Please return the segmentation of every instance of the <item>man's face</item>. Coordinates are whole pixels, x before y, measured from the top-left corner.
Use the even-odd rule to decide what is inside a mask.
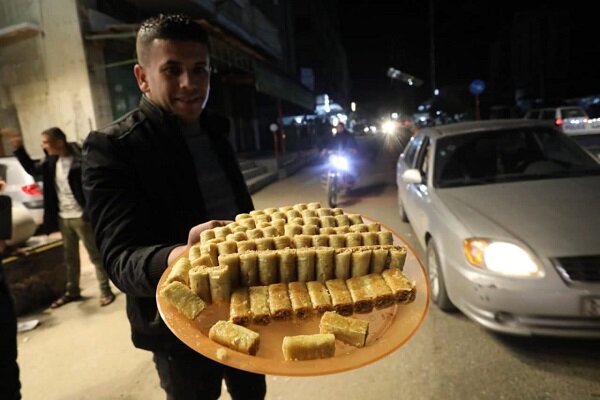
[[[173,114],[185,121],[194,121],[199,117],[208,99],[210,84],[210,77],[209,56],[207,46],[199,42],[159,39],[155,39],[146,50],[144,60],[140,60],[141,64],[136,64],[134,71],[139,87],[151,102],[165,111]]]
[[[344,129],[344,125],[340,124],[339,123],[336,127],[336,130],[338,134],[342,132]]]
[[[45,150],[46,154],[50,156],[59,155],[62,147],[61,145],[62,143],[60,140],[54,139],[49,135],[45,134],[42,134],[42,148]]]

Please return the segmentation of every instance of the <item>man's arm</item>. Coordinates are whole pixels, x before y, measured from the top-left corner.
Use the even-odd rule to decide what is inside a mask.
[[[92,131],[84,143],[82,164],[83,186],[86,202],[86,206],[107,271],[112,281],[125,293],[138,297],[153,297],[159,280],[167,265],[169,255],[174,248],[185,244],[153,243],[149,244],[148,240],[139,239],[157,228],[152,226],[150,215],[143,215],[138,203],[143,200],[135,188],[136,178],[132,167],[128,162],[130,156],[107,135]]]
[[[0,128],[0,134],[6,137],[11,144],[14,154],[27,173],[31,174],[36,179],[42,175],[42,161],[34,161],[27,152],[23,144],[23,139],[17,130],[13,128]]]

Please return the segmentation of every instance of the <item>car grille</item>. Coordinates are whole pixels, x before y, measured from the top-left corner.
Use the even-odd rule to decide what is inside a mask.
[[[584,257],[566,257],[557,259],[555,264],[558,271],[565,280],[576,282],[600,282],[600,256],[586,256]]]

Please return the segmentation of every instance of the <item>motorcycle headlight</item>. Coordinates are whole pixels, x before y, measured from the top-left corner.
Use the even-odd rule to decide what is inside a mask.
[[[346,157],[335,154],[330,155],[330,162],[336,169],[345,170],[345,171],[349,169],[349,163]]]
[[[524,277],[544,277],[544,272],[539,263],[530,253],[521,247],[515,244],[507,242],[476,238],[464,239],[463,246],[464,253],[469,263],[477,267],[490,270],[507,276]]]

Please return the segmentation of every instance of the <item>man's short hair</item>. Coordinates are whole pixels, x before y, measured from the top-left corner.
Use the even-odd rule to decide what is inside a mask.
[[[161,39],[187,41],[202,43],[209,49],[208,34],[201,25],[195,22],[189,17],[182,14],[160,14],[157,16],[149,18],[143,21],[138,31],[136,41],[136,50],[139,64],[144,57],[144,52],[155,39]]]
[[[60,128],[56,127],[52,127],[42,132],[42,135],[46,135],[47,136],[53,140],[58,140],[67,143],[67,139],[65,134]]]

